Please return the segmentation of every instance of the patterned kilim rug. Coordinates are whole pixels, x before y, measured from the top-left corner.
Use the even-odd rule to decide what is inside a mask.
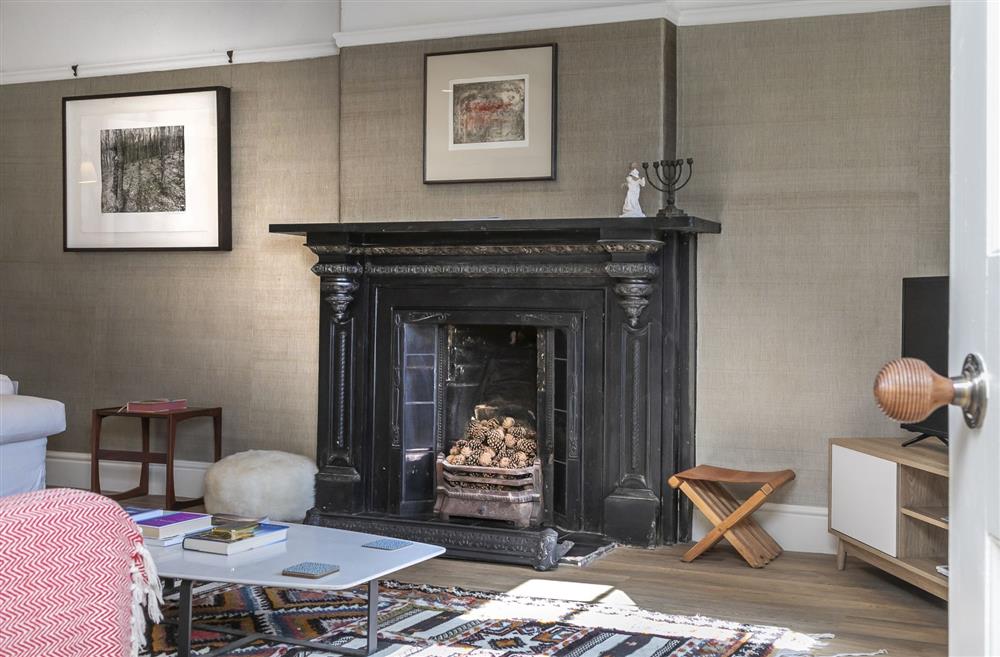
[[[378,657],[518,657],[526,654],[559,657],[775,657],[810,654],[808,650],[819,645],[817,638],[776,627],[743,624],[702,617],[674,616],[622,605],[595,604],[391,582],[382,582],[379,610],[380,640],[392,644],[377,653]],[[224,585],[194,597],[194,612],[198,623],[232,627],[246,631],[265,632],[306,639],[318,639],[340,647],[363,648],[367,602],[364,590],[323,592],[251,586]],[[330,653],[273,644],[256,644],[226,654],[243,657],[327,657]],[[159,657],[174,655],[175,626],[163,624],[153,627],[150,656]],[[195,630],[192,648],[201,653],[223,645],[233,637]],[[164,612],[168,619],[176,616],[176,609],[168,603]]]

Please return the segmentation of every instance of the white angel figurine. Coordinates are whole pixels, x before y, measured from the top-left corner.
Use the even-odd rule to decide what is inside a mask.
[[[623,207],[623,211],[620,217],[646,217],[639,203],[640,189],[646,185],[646,178],[640,175],[638,169],[638,163],[634,162],[631,165],[631,169],[627,175],[622,187],[627,187],[627,191]]]

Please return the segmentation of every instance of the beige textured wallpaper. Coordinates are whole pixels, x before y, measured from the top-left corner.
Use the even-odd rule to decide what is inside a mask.
[[[195,404],[221,403],[225,410],[225,449],[276,448],[312,455],[315,448],[318,280],[307,272],[315,258],[296,239],[266,234],[271,221],[327,221],[342,216],[345,221],[486,216],[556,217],[618,214],[623,165],[633,158],[651,157],[672,140],[674,105],[663,101],[672,75],[677,78],[677,154],[696,158],[694,181],[678,195],[681,208],[723,222],[724,233],[700,240],[697,443],[700,461],[753,469],[794,468],[799,476],[778,501],[823,506],[826,502],[826,440],[835,435],[900,435],[871,400],[871,381],[880,363],[899,354],[900,278],[946,273],[948,258],[948,9],[943,7],[876,14],[679,28],[657,21],[349,48],[335,58],[0,87],[0,370],[22,381],[23,391],[66,401],[70,430],[50,442],[52,450],[86,450],[90,408],[145,396],[187,396]],[[234,250],[231,254],[64,254],[61,250],[60,97],[68,95],[217,84],[232,86]],[[423,52],[557,41],[559,45],[558,181],[424,186],[421,181]],[[201,461],[209,457],[207,423],[184,432],[180,456]],[[119,446],[133,426],[122,420],[108,425]],[[643,203],[653,212],[658,202],[647,187]]]
[[[162,396],[187,397],[192,405],[222,405],[225,454],[250,448],[276,448],[312,456],[315,451],[318,307],[318,279],[307,270],[316,259],[294,239],[267,234],[268,224],[275,220],[335,221],[338,207],[338,63],[336,57],[277,64],[256,64],[0,87],[0,371],[20,380],[23,393],[62,400],[67,406],[68,431],[48,443],[51,450],[87,451],[91,409],[139,398]],[[190,87],[221,84],[232,88],[233,251],[229,253],[66,253],[62,252],[61,103],[62,96]],[[210,461],[210,420],[192,420],[180,428],[179,458]],[[105,422],[109,446],[135,445],[138,421],[113,419]]]
[[[492,216],[511,218],[553,218],[583,216],[618,216],[624,195],[620,188],[629,161],[658,158],[666,141],[671,151],[673,132],[664,127],[673,110],[665,110],[666,81],[673,75],[675,27],[662,19],[626,23],[346,48],[341,53],[341,108],[342,216],[344,221],[470,218]],[[423,96],[423,53],[544,43],[558,42],[558,106],[557,181],[426,185],[422,184]],[[648,187],[642,198],[648,213],[658,208],[656,193]]]
[[[795,468],[798,477],[778,501],[825,506],[828,437],[903,435],[895,424],[882,416],[873,403],[870,384],[881,363],[899,355],[900,278],[948,273],[949,31],[947,7],[885,13],[680,28],[678,154],[697,158],[694,180],[678,197],[681,207],[722,221],[723,235],[699,243],[699,334],[697,446],[699,461],[751,469]]]

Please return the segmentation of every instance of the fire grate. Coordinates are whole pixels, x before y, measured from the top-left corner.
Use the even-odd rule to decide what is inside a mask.
[[[542,512],[542,473],[540,460],[536,457],[531,466],[522,468],[509,468],[457,465],[448,463],[444,455],[440,454],[437,460],[437,497],[434,511],[442,521],[446,521],[452,516],[499,520],[513,522],[515,526],[523,528],[539,524]]]

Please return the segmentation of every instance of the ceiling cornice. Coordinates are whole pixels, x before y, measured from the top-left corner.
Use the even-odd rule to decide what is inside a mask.
[[[366,30],[337,32],[332,36],[339,47],[343,47],[431,39],[526,31],[660,18],[667,18],[667,6],[663,1],[628,4],[611,7],[602,7],[500,17],[403,26]]]
[[[229,63],[227,52],[222,51],[211,53],[124,62],[81,64],[77,66],[77,77],[81,78],[194,68],[225,65]],[[266,48],[233,50],[233,64],[275,62],[315,58],[335,55],[340,51],[332,41]],[[0,71],[0,85],[70,79],[74,77],[71,66],[31,69],[19,71]]]
[[[679,26],[745,22],[875,12],[947,5],[950,0],[658,0],[654,2],[626,4],[615,6],[510,16],[497,18],[466,20],[352,31],[337,32],[333,36],[338,46],[343,47],[503,33],[664,18]]]
[[[719,2],[691,2],[678,11],[678,25],[689,26],[827,16],[899,10],[948,5],[950,0],[752,0],[741,2],[728,1]]]

